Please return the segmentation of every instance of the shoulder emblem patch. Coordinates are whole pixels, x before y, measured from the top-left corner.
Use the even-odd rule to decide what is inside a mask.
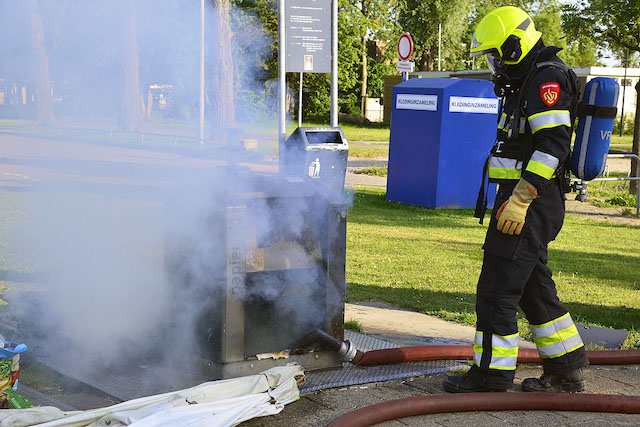
[[[554,82],[548,82],[540,85],[540,94],[543,101],[547,106],[553,106],[557,101],[559,97],[560,91],[560,87],[558,83]]]

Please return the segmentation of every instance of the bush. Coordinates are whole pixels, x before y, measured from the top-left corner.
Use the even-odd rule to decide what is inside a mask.
[[[623,135],[633,135],[634,129],[634,125],[635,115],[630,113],[625,113],[624,128]],[[621,117],[617,117],[614,122],[613,133],[615,135],[619,135],[620,129]]]
[[[629,206],[636,207],[636,196],[628,193],[618,193],[608,198],[607,197],[606,202],[612,205],[619,206]]]

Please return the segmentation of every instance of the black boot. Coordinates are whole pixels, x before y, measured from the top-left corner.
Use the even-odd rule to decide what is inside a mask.
[[[544,374],[539,378],[527,378],[521,383],[522,391],[529,392],[581,392],[585,390],[585,382],[582,369],[577,369],[563,373],[551,374]]]
[[[463,393],[486,392],[506,392],[508,387],[500,388],[489,388],[474,381],[472,376],[467,372],[465,375],[449,376],[444,379],[442,383],[444,390],[451,393]]]

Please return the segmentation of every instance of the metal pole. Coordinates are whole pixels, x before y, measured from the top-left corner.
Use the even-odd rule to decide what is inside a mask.
[[[331,82],[331,111],[330,124],[333,128],[338,126],[338,0],[332,0],[332,37],[331,58],[332,63]]]
[[[205,108],[204,104],[205,100],[204,86],[205,74],[205,0],[201,0],[201,15],[200,54],[200,83],[199,106],[199,119],[198,136],[201,146],[204,142],[204,116]]]
[[[298,127],[302,127],[302,104],[303,98],[302,100],[303,82],[303,74],[305,73],[300,72],[299,89],[298,110]]]
[[[620,137],[624,136],[623,135],[624,121],[624,114],[625,94],[627,82],[627,78],[628,56],[628,48],[626,52],[625,67],[625,71],[623,83],[623,90],[622,103],[621,114],[620,133]]]
[[[278,23],[279,34],[278,43],[278,58],[279,80],[279,100],[278,104],[279,110],[279,129],[278,133],[279,149],[280,157],[284,149],[284,145],[286,134],[286,105],[285,107],[286,98],[285,58],[286,56],[285,47],[285,0],[279,0]]]
[[[441,23],[439,23],[438,28],[438,71],[441,71]]]

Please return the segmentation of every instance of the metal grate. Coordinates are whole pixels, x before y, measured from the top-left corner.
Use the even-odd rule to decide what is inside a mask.
[[[204,378],[184,372],[180,380],[167,381],[161,367],[153,367],[138,369],[122,366],[117,373],[97,370],[89,373],[80,373],[68,358],[38,358],[38,362],[54,370],[103,392],[116,399],[124,401],[154,394],[187,388],[205,382]],[[357,366],[350,363],[344,363],[341,369],[310,371],[306,373],[305,382],[300,388],[301,394],[309,393],[331,388],[436,374],[456,370],[466,369],[468,366],[452,360],[416,362],[377,366]],[[387,340],[369,336],[351,331],[345,330],[345,339],[350,340],[360,351],[367,351],[401,347]]]
[[[22,383],[19,383],[18,390],[19,394],[32,403],[37,406],[51,406],[56,407],[61,410],[67,412],[78,410],[76,408],[61,401],[45,394]]]
[[[413,362],[389,365],[375,366],[357,366],[350,363],[344,363],[342,369],[338,369],[326,371],[308,372],[305,377],[305,382],[300,388],[300,393],[305,394],[331,388],[350,386],[360,384],[436,374],[456,370],[465,369],[469,366],[450,360],[441,360],[437,361]],[[345,330],[345,338],[354,343],[359,350],[367,351],[390,348],[398,348],[399,346],[391,342],[351,331]]]

